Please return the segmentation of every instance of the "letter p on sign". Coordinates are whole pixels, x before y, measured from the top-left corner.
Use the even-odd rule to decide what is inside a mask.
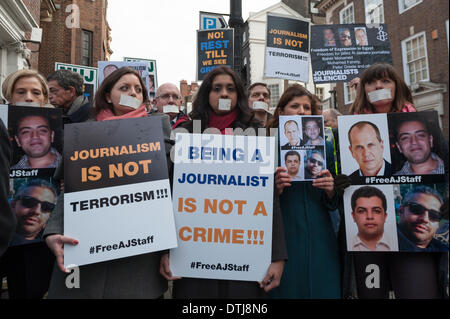
[[[204,29],[216,29],[216,21],[218,21],[214,18],[206,17],[203,18],[203,23]]]

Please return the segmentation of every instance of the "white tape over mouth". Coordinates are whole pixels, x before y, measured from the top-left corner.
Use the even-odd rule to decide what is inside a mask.
[[[138,99],[128,95],[122,94],[119,103],[120,105],[134,108],[135,109],[139,108],[142,104],[142,102]]]
[[[41,104],[38,102],[19,102],[15,103],[15,106],[19,106],[32,107],[41,107]]]
[[[390,89],[379,89],[381,90],[376,90],[368,93],[369,101],[372,103],[377,102],[381,100],[387,100],[392,98]]]
[[[231,99],[219,99],[219,104],[218,106],[219,110],[228,111],[231,109]]]
[[[164,106],[163,107],[163,113],[179,113],[179,110],[177,106],[175,105],[166,105]]]
[[[268,104],[264,102],[260,101],[257,101],[253,102],[253,109],[255,110],[259,110],[259,109],[263,110],[267,112],[269,112]]]

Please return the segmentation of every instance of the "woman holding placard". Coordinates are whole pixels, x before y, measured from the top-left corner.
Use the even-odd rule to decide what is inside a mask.
[[[227,67],[218,67],[207,74],[200,87],[193,104],[193,110],[190,114],[191,121],[184,123],[180,126],[190,132],[194,130],[194,120],[200,120],[202,133],[207,129],[218,131],[222,134],[233,134],[233,129],[240,129],[245,130],[249,128],[257,129],[262,124],[255,119],[252,111],[249,107],[243,84],[234,71]],[[211,279],[183,278],[173,277],[171,272],[169,254],[162,256],[160,272],[167,280],[174,280],[173,298],[263,298],[266,292],[276,287],[279,283],[287,255],[285,249],[284,236],[281,218],[279,211],[278,197],[274,193],[272,251],[272,261],[264,279],[260,284],[249,281],[221,280]]]
[[[320,298],[340,298],[340,272],[337,241],[334,233],[329,211],[337,208],[337,196],[335,196],[333,177],[329,170],[323,170],[313,182],[292,182],[284,167],[278,167],[276,171],[275,183],[280,195],[280,202],[284,225],[289,259],[286,263],[281,283],[271,294],[273,298],[297,298],[301,299]],[[282,95],[275,111],[273,119],[268,124],[269,129],[279,127],[279,115],[318,115],[313,100],[312,94],[299,84],[293,84]],[[326,142],[327,152],[327,167],[333,167],[333,160],[328,155],[333,154],[331,143]]]
[[[354,264],[358,297],[366,299],[373,298],[388,298],[390,288],[394,291],[396,298],[439,298],[445,294],[444,289],[438,282],[444,282],[442,271],[438,271],[439,263],[449,265],[442,257],[446,257],[447,253],[414,252],[414,253],[405,252],[387,253],[375,252],[363,253],[359,252],[347,255],[352,259]],[[390,64],[378,63],[371,66],[362,73],[361,78],[353,79],[350,85],[356,87],[357,93],[356,99],[350,109],[350,114],[365,114],[407,112],[417,111],[412,102],[412,95],[407,85]],[[367,287],[368,276],[373,276],[370,272],[366,272],[369,266],[377,266],[378,272],[378,287]],[[351,184],[347,175],[339,175],[336,179],[336,188],[339,193],[344,193],[345,188]]]
[[[83,266],[79,268],[80,288],[70,290],[66,284],[70,280],[70,276],[66,278],[68,270],[64,268],[64,245],[77,245],[78,241],[73,238],[69,238],[63,235],[63,194],[58,199],[56,208],[48,223],[45,233],[47,244],[56,256],[56,262],[49,291],[49,298],[160,298],[168,288],[167,282],[159,273],[159,267],[160,253],[157,252]],[[142,79],[136,70],[124,67],[113,72],[103,81],[95,97],[95,108],[93,114],[97,121],[148,117],[144,103],[148,100],[147,90]],[[163,127],[169,127],[168,116],[162,116],[163,122]]]

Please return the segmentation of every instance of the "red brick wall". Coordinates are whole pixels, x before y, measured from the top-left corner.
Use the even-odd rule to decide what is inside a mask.
[[[29,11],[38,25],[40,24],[40,13],[41,1],[39,0],[22,0],[22,1]],[[27,43],[26,45],[28,49],[32,52],[29,60],[31,65],[30,68],[33,69],[38,70],[39,52],[40,47],[39,44]],[[26,39],[30,39],[31,35],[31,31],[26,33]]]

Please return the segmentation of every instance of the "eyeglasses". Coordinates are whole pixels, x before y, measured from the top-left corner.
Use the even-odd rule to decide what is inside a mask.
[[[340,38],[346,39],[350,39],[351,37],[348,35],[342,34],[341,33]]]
[[[404,205],[408,207],[410,212],[415,215],[422,215],[426,212],[428,212],[429,219],[432,221],[436,222],[441,221],[442,217],[440,212],[435,210],[429,209],[417,203],[412,202],[408,202]]]
[[[313,158],[310,158],[308,159],[310,163],[315,164],[317,163],[318,166],[323,166],[324,162],[323,164],[323,161],[317,160]]]
[[[164,100],[168,100],[172,97],[173,100],[178,100],[182,98],[178,95],[174,94],[166,94],[162,95],[155,98],[160,98]]]
[[[45,213],[50,213],[54,210],[56,205],[52,203],[45,201],[41,201],[33,197],[29,196],[20,196],[16,199],[21,200],[23,206],[27,208],[32,208],[36,207],[39,203],[41,206],[41,210]]]

